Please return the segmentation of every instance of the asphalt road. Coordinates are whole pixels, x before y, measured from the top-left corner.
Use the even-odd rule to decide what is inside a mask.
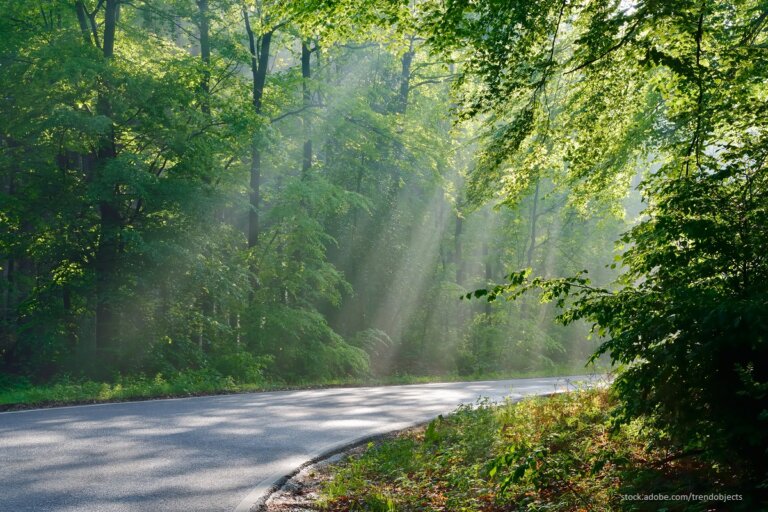
[[[346,388],[258,393],[96,405],[0,413],[0,512],[45,511],[99,512],[248,511],[275,481],[314,457],[365,437],[411,426],[452,410],[461,403],[471,403],[481,396],[497,400],[564,390],[587,377],[576,377],[358,388]]]

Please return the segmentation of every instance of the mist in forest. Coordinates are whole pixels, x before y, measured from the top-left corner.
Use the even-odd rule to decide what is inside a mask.
[[[478,143],[485,136],[478,122],[462,120],[457,113],[455,85],[462,64],[445,60],[412,30],[376,26],[376,17],[327,26],[318,12],[293,13],[269,4],[228,2],[157,2],[152,9],[122,4],[117,15],[88,2],[50,3],[44,20],[58,20],[35,31],[12,31],[4,19],[0,78],[5,97],[0,145],[0,269],[0,353],[3,376],[9,383],[185,374],[242,382],[320,382],[334,379],[399,376],[483,376],[580,371],[598,343],[586,324],[557,325],[553,306],[530,294],[514,302],[458,299],[471,291],[504,282],[511,272],[530,267],[532,275],[556,277],[587,270],[595,283],[609,287],[617,271],[608,267],[617,251],[613,244],[640,212],[640,198],[625,187],[611,204],[586,207],[571,202],[572,184],[558,179],[554,164],[524,185],[513,202],[490,190],[477,194]],[[42,23],[39,12],[22,2],[12,6],[13,17]]]

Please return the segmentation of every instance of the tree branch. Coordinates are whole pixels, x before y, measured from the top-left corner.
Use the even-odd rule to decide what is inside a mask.
[[[696,46],[696,77],[698,92],[696,116],[696,124],[694,133],[686,155],[685,166],[685,176],[689,175],[690,159],[691,155],[695,154],[697,168],[700,168],[700,158],[701,136],[704,91],[703,76],[704,71],[701,64],[703,29],[703,23],[706,5],[706,1],[702,0],[702,4],[700,14],[698,18],[697,29],[695,36]]]
[[[313,108],[322,107],[322,104],[308,104],[310,105],[305,105],[297,109],[284,113],[280,115],[270,119],[270,123],[273,123],[288,117],[299,114],[305,111]]]
[[[565,72],[566,75],[573,73],[590,66],[595,63],[601,60],[622,47],[629,42],[632,37],[639,26],[643,18],[639,15],[634,23],[621,40],[609,48],[601,54],[588,60],[585,62]]]

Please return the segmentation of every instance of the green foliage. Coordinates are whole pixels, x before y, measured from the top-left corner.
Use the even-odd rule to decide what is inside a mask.
[[[588,390],[532,399],[495,406],[485,403],[459,409],[451,416],[435,419],[418,432],[408,431],[394,439],[372,445],[361,455],[352,457],[332,469],[332,478],[323,486],[321,502],[324,510],[367,510],[370,503],[387,500],[393,510],[481,510],[485,511],[534,510],[659,510],[698,511],[724,505],[734,510],[760,509],[759,496],[742,487],[738,480],[743,475],[739,465],[712,467],[693,453],[674,451],[662,432],[643,420],[636,420],[617,428],[610,412],[619,404],[608,390]],[[653,502],[621,498],[638,494],[690,494],[738,494],[743,499],[726,503],[672,500]]]
[[[239,384],[252,384],[264,382],[263,370],[272,362],[272,358],[268,356],[255,357],[252,353],[242,350],[238,350],[225,354],[217,354],[210,364],[219,374],[232,379]]]
[[[768,333],[763,319],[768,297],[764,283],[768,269],[763,261],[767,199],[765,173],[748,168],[732,167],[695,177],[659,184],[654,196],[658,198],[650,210],[651,221],[641,224],[625,237],[634,243],[622,257],[627,268],[624,283],[644,277],[646,281],[607,296],[588,294],[581,298],[573,313],[591,319],[605,329],[610,338],[600,349],[627,367],[616,384],[626,398],[625,413],[631,417],[650,413],[682,443],[706,448],[717,458],[748,460],[756,471],[765,471],[763,455],[768,446],[765,412],[768,344]],[[691,399],[679,401],[680,392]]]
[[[496,425],[494,411],[488,403],[482,402],[475,407],[462,407],[449,417],[440,417],[429,424],[423,434],[411,434],[370,448],[359,458],[341,467],[324,490],[325,510],[364,510],[372,498],[377,500],[384,496],[396,510],[420,510],[432,508],[436,503],[452,510],[460,510],[473,501],[465,502],[463,494],[483,483],[478,475],[482,463],[489,454],[494,442]]]
[[[374,375],[385,375],[391,371],[390,363],[397,347],[393,341],[385,332],[378,329],[367,329],[357,333],[350,341],[350,345],[363,349],[369,357],[371,370]]]
[[[509,284],[473,293],[475,297],[519,299],[524,291],[539,289],[544,300],[566,308],[559,318],[566,324],[584,318],[605,340],[595,356],[606,353],[622,368],[615,385],[622,398],[621,417],[626,421],[645,416],[681,446],[703,449],[712,460],[745,462],[752,484],[766,481],[768,445],[765,402],[768,386],[766,311],[766,176],[766,60],[760,57],[767,39],[764,2],[668,2],[510,3],[506,10],[491,14],[496,1],[429,5],[435,40],[448,50],[467,43],[464,91],[467,114],[492,113],[492,135],[485,151],[489,164],[478,169],[477,188],[486,195],[499,191],[508,202],[517,202],[527,183],[546,170],[557,183],[571,183],[575,196],[571,203],[584,212],[595,201],[613,197],[639,168],[645,167],[642,189],[647,206],[643,220],[620,239],[623,253],[615,259],[624,272],[613,287],[593,286],[584,271],[567,278],[528,278],[527,272],[512,273]],[[469,31],[467,23],[491,26],[486,31]],[[504,30],[517,22],[525,30]],[[503,100],[493,97],[503,90]]]
[[[550,368],[554,370],[555,364],[552,358],[564,351],[563,345],[549,334],[550,329],[545,328],[536,322],[517,318],[504,309],[500,309],[489,315],[483,314],[476,316],[467,333],[463,350],[463,358],[460,371],[465,374],[502,372],[506,370],[521,371]]]
[[[49,386],[16,385],[0,392],[0,405],[59,405],[82,402],[88,403],[107,401],[187,396],[226,392],[234,392],[260,389],[263,385],[262,381],[236,383],[232,377],[222,375],[210,369],[203,369],[167,374],[158,373],[153,377],[138,375],[128,377],[116,376],[111,383],[84,380],[80,381],[62,377],[56,384]]]
[[[512,372],[566,371],[584,346],[584,327],[564,332],[530,308],[497,308],[493,312],[457,301],[456,297],[502,276],[502,269],[522,260],[535,268],[562,268],[603,253],[619,222],[599,232],[564,199],[569,182],[558,180],[552,164],[562,153],[549,138],[547,162],[538,161],[536,174],[514,184],[525,204],[500,206],[499,220],[489,221],[490,206],[471,209],[468,200],[492,196],[475,191],[480,174],[474,172],[478,123],[453,126],[457,111],[449,87],[466,68],[433,52],[449,44],[427,45],[430,2],[412,6],[400,1],[190,1],[120,2],[113,51],[104,51],[108,20],[104,1],[0,2],[0,116],[7,121],[0,128],[0,372],[45,388],[68,379],[110,382],[118,376],[211,373],[239,384],[267,379],[278,382],[313,382],[414,375],[505,374]],[[481,154],[482,167],[490,168],[506,150],[530,151],[533,132],[543,124],[541,104],[514,103],[522,122],[493,124],[497,149]],[[533,59],[547,38],[533,32],[553,24],[552,16],[500,4],[504,11],[533,17],[529,40],[539,45],[524,58]],[[504,330],[525,324],[526,337],[506,337]],[[298,41],[309,49],[309,69],[302,69]],[[541,196],[526,202],[541,184]]]
[[[318,313],[277,304],[261,309],[253,308],[246,320],[245,329],[250,335],[246,342],[258,353],[268,354],[273,361],[269,369],[270,376],[274,378],[301,381],[320,381],[335,377],[359,377],[367,374],[369,369],[368,355],[361,349],[348,344],[329,327],[325,319]]]

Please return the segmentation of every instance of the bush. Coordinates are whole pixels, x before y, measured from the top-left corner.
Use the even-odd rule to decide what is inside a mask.
[[[563,346],[534,321],[519,319],[518,315],[512,316],[506,311],[500,310],[495,313],[476,315],[467,333],[462,350],[459,353],[458,363],[463,374],[476,374],[499,373],[513,371],[554,370],[554,364],[550,356],[563,351]]]
[[[274,362],[269,366],[269,374],[272,378],[295,382],[320,381],[343,377],[368,375],[369,369],[368,355],[361,349],[347,344],[328,324],[324,317],[318,312],[281,305],[270,305],[262,310],[254,309],[249,312],[244,329],[249,335],[247,342],[250,351],[271,356]]]
[[[392,363],[397,351],[397,344],[391,339],[387,333],[379,329],[372,328],[361,331],[355,334],[350,341],[350,344],[365,351],[368,356],[370,361],[371,371],[374,375],[381,376],[388,374],[391,370]]]
[[[211,366],[220,374],[224,376],[233,378],[235,382],[252,384],[264,382],[264,371],[273,360],[272,356],[256,356],[243,350],[237,350],[232,352],[214,356],[211,361]]]
[[[765,509],[759,499],[740,486],[739,477],[743,474],[738,466],[714,468],[704,459],[673,450],[663,432],[640,419],[616,428],[610,412],[619,404],[607,389],[583,391],[530,399],[498,406],[482,402],[473,407],[462,406],[451,417],[439,417],[422,430],[410,431],[376,445],[370,444],[368,450],[334,468],[332,478],[324,485],[321,493],[324,509],[329,511],[372,510],[371,504],[386,505],[382,510],[414,511],[431,510],[476,510],[485,512],[607,510],[700,512],[724,504],[730,510],[748,511]],[[645,494],[742,494],[742,500],[725,503],[705,502],[623,500],[622,495]]]
[[[764,316],[768,308],[768,261],[765,257],[768,227],[768,172],[749,169],[752,162],[744,157],[744,162],[723,168],[716,167],[684,179],[662,179],[657,174],[645,185],[647,194],[654,199],[647,210],[648,217],[622,238],[629,249],[619,258],[626,267],[617,292],[593,287],[583,273],[571,278],[528,280],[526,271],[510,275],[511,284],[492,289],[491,298],[504,293],[514,298],[532,288],[543,289],[545,299],[553,299],[566,310],[559,318],[566,324],[585,318],[606,339],[592,359],[607,354],[622,367],[615,384],[622,400],[619,418],[625,422],[644,417],[686,449],[706,451],[708,457],[725,464],[741,463],[750,469],[753,485],[768,485],[768,325]]]

